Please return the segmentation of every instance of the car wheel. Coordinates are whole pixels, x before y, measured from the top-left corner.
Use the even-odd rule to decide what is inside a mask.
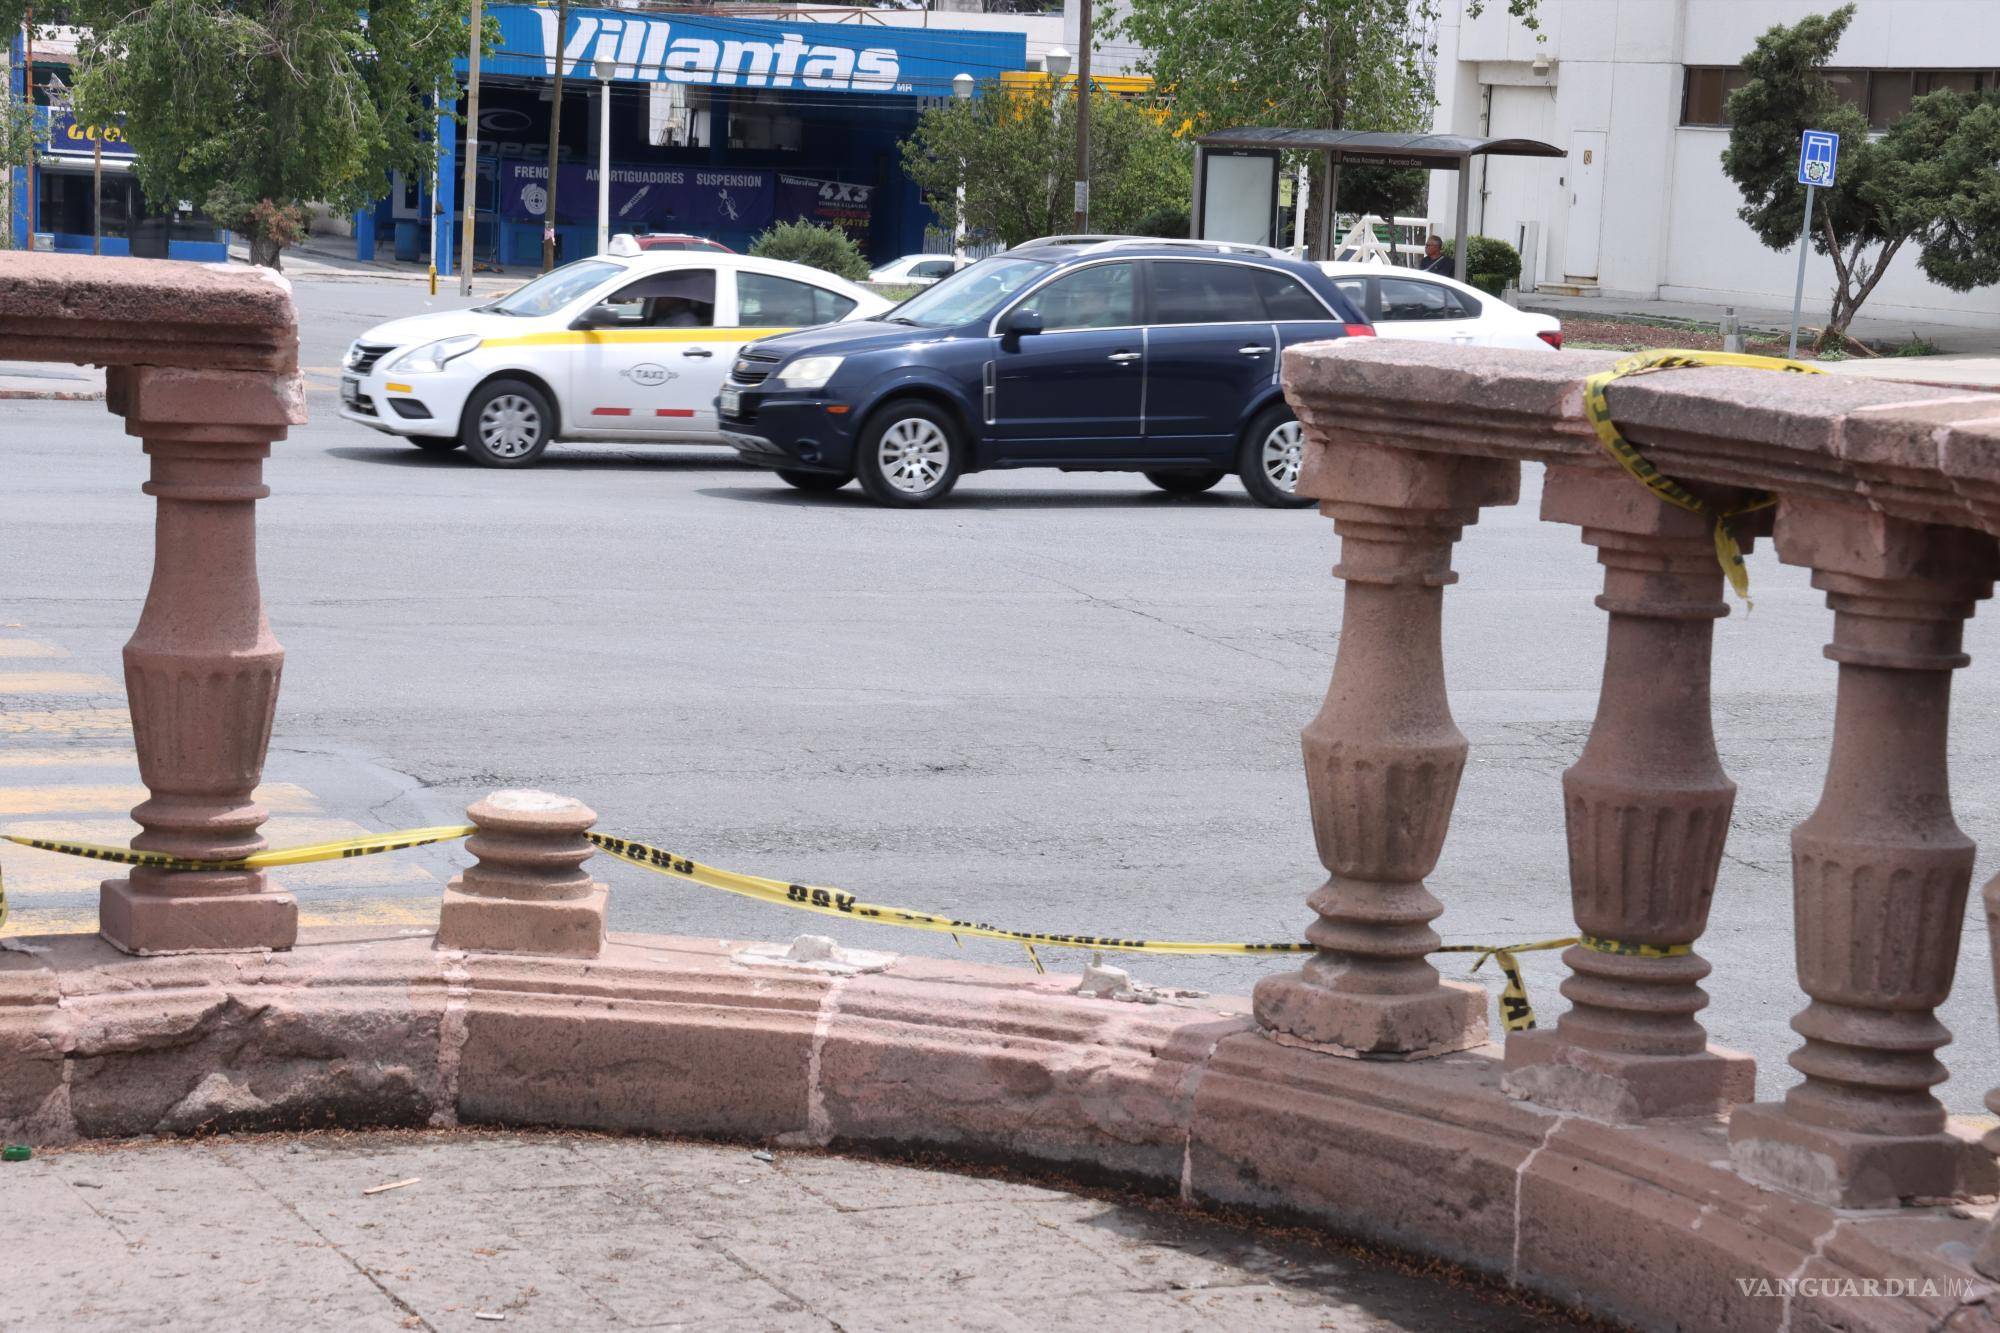
[[[1200,493],[1210,489],[1220,482],[1227,473],[1223,468],[1195,470],[1157,470],[1144,472],[1146,479],[1160,489],[1171,494],[1188,495]]]
[[[1294,494],[1300,468],[1303,440],[1302,429],[1288,405],[1276,402],[1257,416],[1246,433],[1241,450],[1238,473],[1246,490],[1259,504],[1275,508],[1311,506],[1315,501]]]
[[[436,436],[407,436],[408,443],[428,453],[439,454],[447,454],[460,448],[463,442],[458,437]]]
[[[529,465],[541,456],[552,436],[555,417],[546,395],[532,385],[519,380],[496,380],[476,390],[466,407],[460,435],[469,457],[482,465],[499,468],[515,468]]]
[[[776,476],[789,485],[804,492],[833,492],[846,485],[851,478],[843,474],[812,472],[789,469],[776,469]]]
[[[855,471],[864,491],[878,503],[898,507],[915,507],[929,504],[950,493],[964,464],[958,429],[943,410],[915,399],[891,403],[875,415],[861,433]]]

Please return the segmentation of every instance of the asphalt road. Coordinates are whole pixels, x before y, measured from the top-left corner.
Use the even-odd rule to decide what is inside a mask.
[[[379,829],[456,820],[466,802],[498,786],[534,786],[579,796],[601,813],[601,827],[728,867],[840,886],[870,900],[947,911],[1029,929],[1248,940],[1296,938],[1318,883],[1296,737],[1324,691],[1340,631],[1332,524],[1312,512],[1261,510],[1231,480],[1209,496],[1168,498],[1135,477],[1025,473],[975,475],[931,512],[885,512],[853,492],[806,497],[714,450],[557,447],[538,470],[505,474],[430,455],[336,418],[333,368],[346,341],[376,319],[414,312],[427,300],[416,285],[327,280],[298,284],[313,421],[276,448],[261,516],[263,584],[287,663],[268,778],[307,785],[331,810]],[[1570,931],[1559,778],[1586,738],[1603,663],[1597,565],[1574,529],[1539,523],[1533,470],[1518,508],[1488,513],[1459,546],[1444,635],[1453,709],[1473,748],[1449,842],[1434,878],[1446,940],[1506,944]],[[1708,937],[1712,1036],[1758,1056],[1763,1097],[1791,1084],[1789,1018],[1803,1003],[1792,976],[1788,834],[1816,803],[1830,736],[1835,668],[1820,655],[1832,618],[1805,575],[1760,550],[1751,559],[1756,607],[1718,626],[1715,718],[1725,765],[1741,789]],[[148,579],[151,519],[142,453],[98,403],[0,403],[0,617],[65,645],[85,667],[114,677]],[[799,916],[606,864],[614,928],[771,939],[821,929],[861,946],[950,953],[951,939]],[[1960,675],[1952,751],[1959,822],[1979,843],[2000,845],[1994,621],[1968,627],[1974,666]],[[1958,1034],[1945,1100],[1967,1113],[2000,1077],[1988,953],[1976,895],[1997,861],[1983,849],[1947,1024]],[[1146,981],[1240,991],[1280,962],[1146,957],[1128,965]],[[1546,1022],[1561,1011],[1556,954],[1528,958],[1529,984]],[[967,940],[966,955],[1020,963],[1013,947]],[[465,857],[454,847],[415,853],[442,876]]]

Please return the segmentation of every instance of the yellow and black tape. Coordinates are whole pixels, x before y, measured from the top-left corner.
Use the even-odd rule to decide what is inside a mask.
[[[1584,947],[1600,953],[1622,956],[1654,959],[1685,956],[1693,952],[1692,946],[1687,944],[1659,945],[1625,942],[1583,935],[1575,941]]]
[[[621,861],[674,878],[772,904],[825,915],[962,937],[988,938],[1022,944],[1038,972],[1043,970],[1035,946],[1086,948],[1095,951],[1190,955],[1247,955],[1311,953],[1316,946],[1303,941],[1249,942],[1154,940],[1121,936],[1017,931],[966,918],[866,902],[845,891],[724,870],[636,840],[593,832],[585,835],[596,848]],[[197,860],[128,848],[3,834],[6,841],[27,847],[111,863],[181,871],[262,869],[352,858],[450,841],[478,832],[472,825],[431,827],[261,852],[234,860]],[[1500,1004],[1506,1031],[1530,1030],[1536,1025],[1516,954],[1566,946],[1580,941],[1570,938],[1506,946],[1442,945],[1436,952],[1477,954],[1473,972],[1491,957],[1505,975]],[[0,881],[0,926],[6,919],[5,883]],[[1617,952],[1654,946],[1619,946]],[[1612,942],[1584,940],[1594,948]]]
[[[1621,434],[1612,419],[1605,390],[1612,382],[1632,375],[1666,369],[1711,366],[1741,367],[1804,374],[1822,374],[1819,368],[1781,358],[1689,350],[1657,350],[1624,358],[1607,370],[1586,378],[1584,385],[1584,412],[1605,451],[1658,498],[1689,512],[1714,516],[1714,542],[1720,566],[1734,591],[1748,604],[1748,578],[1740,545],[1729,528],[1729,519],[1775,504],[1774,496],[1760,492],[1733,508],[1720,512],[1675,480],[1663,474]]]

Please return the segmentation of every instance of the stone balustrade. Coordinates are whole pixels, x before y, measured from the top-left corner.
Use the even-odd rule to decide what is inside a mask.
[[[134,810],[136,848],[194,860],[236,860],[262,850],[265,810],[253,800],[268,749],[284,654],[266,620],[257,574],[254,504],[269,494],[260,474],[272,445],[305,419],[295,317],[287,282],[274,273],[153,260],[106,260],[53,254],[0,254],[0,342],[9,357],[99,365],[107,368],[107,402],[151,458],[151,477],[142,489],[157,500],[154,571],[139,625],[123,656],[141,778],[151,795]],[[119,949],[139,954],[290,948],[297,937],[297,903],[258,870],[176,871],[142,867],[102,885],[100,932]]]
[[[1827,656],[1838,664],[1838,697],[1822,799],[1792,835],[1799,1047],[1789,1060],[1804,1078],[1779,1101],[1755,1102],[1752,1060],[1710,1044],[1699,1018],[1709,966],[1699,953],[1737,791],[1718,761],[1709,698],[1713,622],[1728,613],[1709,519],[1662,503],[1604,454],[1583,412],[1583,379],[1619,359],[1611,353],[1548,354],[1360,339],[1288,352],[1284,374],[1309,439],[1300,486],[1336,524],[1347,611],[1326,707],[1303,735],[1314,825],[1330,880],[1310,898],[1316,954],[1299,972],[1259,987],[1257,1017],[1276,1037],[1341,1052],[1418,1058],[1484,1041],[1483,1017],[1462,1023],[1461,994],[1422,963],[1440,905],[1422,884],[1443,843],[1467,746],[1452,726],[1442,683],[1438,622],[1453,538],[1483,507],[1512,499],[1521,462],[1546,464],[1541,517],[1577,526],[1604,566],[1605,669],[1596,717],[1581,756],[1562,778],[1576,944],[1566,951],[1568,1009],[1553,1028],[1507,1035],[1503,1085],[1515,1098],[1613,1123],[1726,1114],[1732,1163],[1744,1177],[1837,1207],[1882,1207],[1913,1199],[1990,1196],[2000,1188],[1991,1152],[1951,1127],[1933,1089],[1947,1074],[1936,1053],[1951,1037],[1935,1015],[1952,984],[1975,849],[1953,821],[1946,764],[1951,672],[1965,665],[1961,629],[2000,569],[2000,398],[1942,388],[1735,368],[1676,369],[1618,379],[1606,391],[1613,419],[1654,464],[1725,513],[1768,491],[1777,503],[1732,521],[1743,544],[1770,535],[1779,561],[1810,568],[1834,615]],[[2000,913],[1999,881],[1987,888],[1989,914]]]

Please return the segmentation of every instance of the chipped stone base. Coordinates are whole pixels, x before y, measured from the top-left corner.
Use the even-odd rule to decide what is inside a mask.
[[[2000,1191],[2000,1170],[1976,1137],[1950,1132],[1924,1136],[1891,1136],[1856,1133],[1804,1123],[1789,1117],[1780,1101],[1738,1107],[1730,1123],[1730,1156],[1734,1167],[1748,1179],[1785,1190],[1815,1202],[1843,1208],[1892,1208],[1909,1199],[1989,1199]]]
[[[100,893],[100,933],[106,941],[123,952],[140,956],[261,950],[292,949],[298,934],[296,899],[289,893],[271,889],[259,893],[204,896],[179,896],[135,891],[127,879],[104,881]]]
[[[593,885],[589,893],[577,898],[553,900],[499,898],[470,893],[448,886],[444,892],[437,939],[439,948],[495,953],[514,953],[596,958],[603,948],[609,891],[602,885]]]
[[[1712,1117],[1754,1099],[1755,1063],[1750,1055],[1713,1046],[1700,1053],[1683,1056],[1656,1056],[1602,1051],[1565,1040],[1557,1029],[1510,1033],[1505,1041],[1504,1091],[1545,1108],[1613,1122],[1636,1122],[1655,1118]]]
[[[1487,993],[1481,985],[1441,980],[1435,989],[1418,995],[1380,996],[1335,992],[1307,980],[1302,973],[1292,972],[1265,978],[1254,987],[1255,1016],[1265,1028],[1325,1053],[1354,1057],[1425,1058],[1484,1045],[1487,1038]]]
[[[1489,1045],[1428,1060],[1342,1059],[1267,1038],[1238,997],[1136,1006],[1073,993],[1078,978],[901,956],[877,973],[842,974],[740,962],[717,942],[614,934],[596,960],[434,950],[430,938],[313,932],[291,953],[130,958],[91,936],[37,936],[33,953],[0,950],[0,1138],[48,1145],[80,1138],[267,1128],[471,1123],[553,1125],[763,1141],[921,1149],[964,1160],[1048,1167],[1210,1204],[1253,1207],[1462,1263],[1641,1329],[2000,1332],[1986,1298],[1996,1287],[1972,1267],[1987,1221],[1943,1205],[1855,1215],[1747,1181],[1730,1169],[1723,1122],[1673,1119],[1634,1128],[1544,1111],[1505,1094],[1500,1050]],[[1785,1298],[1745,1290],[1791,1280],[1813,1279]],[[1848,1294],[1872,1279],[1891,1294]]]

